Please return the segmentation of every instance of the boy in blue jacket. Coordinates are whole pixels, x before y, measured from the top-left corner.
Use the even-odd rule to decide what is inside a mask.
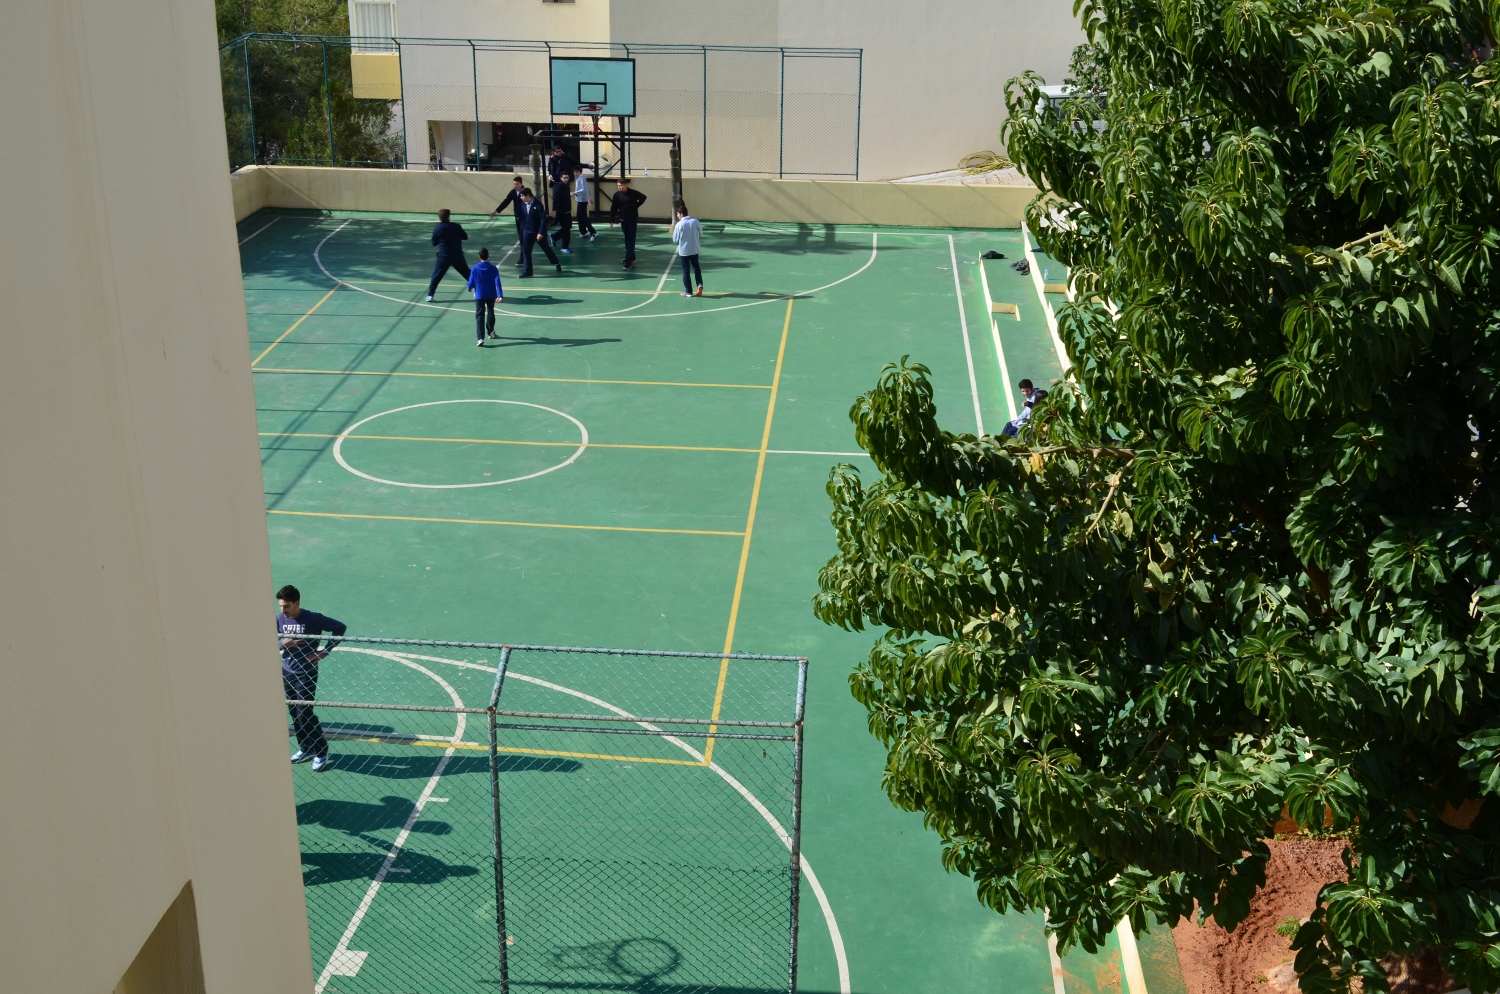
[[[477,347],[483,347],[486,338],[499,338],[495,333],[495,303],[504,297],[498,268],[490,261],[488,248],[481,248],[478,253],[479,261],[472,269],[468,277],[467,286],[473,293],[476,305],[476,323]]]

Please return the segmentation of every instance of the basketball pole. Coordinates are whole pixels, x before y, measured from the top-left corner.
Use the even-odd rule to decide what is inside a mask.
[[[683,193],[681,163],[681,150],[679,145],[674,143],[669,149],[669,156],[671,176],[671,187],[674,212],[677,206],[684,204]]]

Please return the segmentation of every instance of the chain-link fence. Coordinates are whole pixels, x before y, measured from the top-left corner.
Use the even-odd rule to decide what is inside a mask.
[[[795,990],[800,862],[800,794],[805,658],[611,650],[344,637],[327,659],[285,678],[293,732],[308,761],[293,767],[318,992],[443,992],[643,988],[690,992]]]
[[[585,140],[590,118],[552,115],[549,84],[551,57],[633,58],[636,64],[637,116],[626,120],[605,119],[605,128],[680,134],[684,175],[858,178],[862,77],[862,49],[716,46],[446,39],[361,38],[254,34],[221,46],[221,68],[231,168],[252,164],[346,165],[426,169],[522,169],[533,130],[577,127]],[[604,172],[624,154],[626,171],[668,170],[666,146],[628,145],[597,165]]]

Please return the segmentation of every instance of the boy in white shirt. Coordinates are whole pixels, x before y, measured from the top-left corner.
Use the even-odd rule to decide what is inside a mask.
[[[592,243],[597,237],[597,231],[594,227],[589,217],[592,198],[587,179],[581,166],[575,173],[573,198],[577,229],[580,237],[587,236]]]
[[[681,263],[684,288],[683,296],[703,296],[703,289],[701,271],[699,260],[701,237],[701,225],[699,221],[688,214],[685,203],[680,202],[676,205],[672,236]],[[695,275],[697,282],[697,288],[695,293],[691,279]]]

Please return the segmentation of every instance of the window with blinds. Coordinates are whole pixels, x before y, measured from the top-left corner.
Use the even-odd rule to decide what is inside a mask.
[[[354,39],[352,51],[360,53],[395,52],[395,46],[388,41],[376,40],[392,38],[397,35],[396,18],[396,3],[384,0],[350,0],[350,32]]]

